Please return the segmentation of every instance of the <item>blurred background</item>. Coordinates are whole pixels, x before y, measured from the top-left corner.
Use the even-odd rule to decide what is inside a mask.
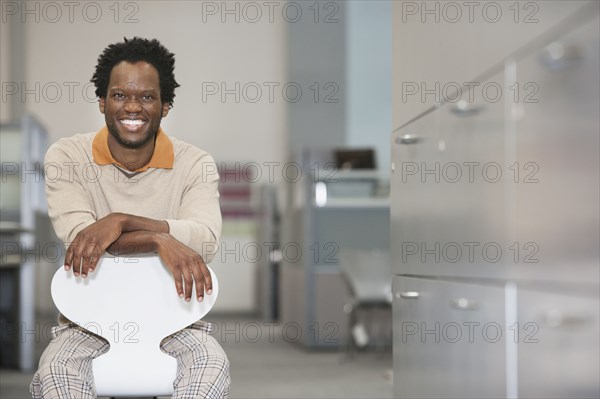
[[[41,161],[48,146],[60,138],[99,130],[104,124],[90,81],[98,56],[108,44],[135,36],[157,39],[175,54],[176,96],[173,109],[161,124],[167,133],[210,152],[219,166],[223,229],[220,248],[211,265],[220,281],[219,299],[208,317],[231,362],[232,397],[437,397],[599,397],[599,190],[600,26],[598,1],[322,1],[57,1],[1,1],[0,70],[2,86],[0,107],[2,180],[0,209],[1,237],[0,289],[1,355],[0,393],[7,398],[28,398],[28,386],[57,317],[50,293],[51,277],[62,264],[62,248],[47,217]]]

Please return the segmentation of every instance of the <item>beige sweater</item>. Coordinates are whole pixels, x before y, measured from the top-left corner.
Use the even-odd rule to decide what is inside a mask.
[[[200,254],[207,263],[213,258],[220,235],[222,222],[219,204],[218,184],[219,178],[213,158],[206,152],[174,138],[168,137],[173,149],[174,157],[172,168],[151,167],[129,178],[114,164],[98,164],[94,158],[92,147],[95,136],[101,134],[102,130],[97,133],[80,134],[59,140],[50,147],[45,156],[45,176],[49,215],[58,236],[67,247],[80,230],[112,212],[119,212],[166,221],[169,225],[171,235]]]

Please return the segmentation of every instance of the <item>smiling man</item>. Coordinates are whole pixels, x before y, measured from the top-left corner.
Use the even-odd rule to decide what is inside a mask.
[[[209,154],[189,144],[168,136],[160,127],[162,118],[167,116],[175,98],[174,56],[156,40],[134,38],[107,46],[100,56],[92,80],[96,87],[100,110],[104,114],[106,126],[95,133],[81,134],[60,140],[51,146],[46,155],[45,163],[61,170],[60,178],[45,181],[49,214],[58,237],[66,244],[65,270],[85,278],[94,271],[102,254],[106,252],[118,255],[157,252],[174,277],[174,294],[186,301],[195,300],[202,301],[205,295],[211,295],[212,283],[207,265],[215,253],[221,229],[221,217],[218,200],[218,177],[214,161]],[[109,351],[109,342],[59,315],[59,325],[52,330],[53,339],[43,354],[30,387],[33,398],[95,398],[91,360]],[[208,323],[200,321],[164,339],[160,347],[179,362],[173,398],[219,398],[228,396],[230,381],[228,360],[223,350],[210,334],[212,326]],[[145,296],[142,283],[132,281],[132,289],[140,289]]]

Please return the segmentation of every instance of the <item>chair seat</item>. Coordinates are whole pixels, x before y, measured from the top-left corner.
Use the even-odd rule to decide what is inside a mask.
[[[180,330],[199,320],[207,314],[214,304],[218,294],[218,280],[211,269],[213,291],[211,295],[205,295],[202,303],[194,299],[188,302],[178,297],[172,275],[158,256],[153,255],[124,258],[106,255],[101,258],[95,271],[89,274],[87,278],[75,277],[71,271],[58,270],[53,277],[51,288],[52,297],[59,311],[66,317],[86,329],[107,339],[110,344],[110,351],[92,361],[97,394],[101,396],[149,396],[169,395],[173,394],[173,382],[176,376],[176,359],[160,351],[160,343],[163,338]]]

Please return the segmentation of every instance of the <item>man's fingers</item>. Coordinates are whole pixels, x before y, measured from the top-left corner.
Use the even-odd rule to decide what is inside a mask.
[[[177,292],[179,297],[182,298],[184,297],[183,292],[183,290],[182,277],[180,272],[177,268],[173,273],[176,289]]]
[[[81,265],[83,257],[79,249],[80,248],[76,248],[73,253],[72,256],[72,260],[71,267],[75,276],[79,276],[81,271]]]
[[[80,232],[69,246],[66,253],[65,258],[65,270],[68,271],[72,269],[74,275],[79,276],[81,268],[81,256],[82,248],[80,244],[81,241],[79,237]]]
[[[73,241],[68,248],[67,253],[65,259],[66,270],[72,269],[74,276],[80,276],[82,257],[82,253],[84,248],[82,244],[82,232],[79,232]]]
[[[84,256],[83,259],[81,271],[81,275],[84,279],[88,274],[91,269],[93,262],[95,261],[93,257],[90,257]]]
[[[99,261],[99,256],[98,258],[94,257],[93,256],[90,260],[90,266],[88,271],[89,273],[93,272],[96,268]]]
[[[184,288],[185,294],[185,300],[188,301],[191,299],[193,284],[193,279],[192,274],[188,268],[183,269],[185,270],[183,274],[183,278],[185,286]]]
[[[72,254],[68,253],[65,256],[64,265],[64,269],[65,271],[69,271],[71,268],[73,263],[72,258]]]
[[[193,271],[193,275],[196,287],[196,297],[199,302],[203,301],[204,297],[204,291],[205,287],[204,278],[200,265],[196,264]]]
[[[101,254],[100,246],[96,243],[91,243],[84,246],[84,250],[82,256],[82,267],[81,274],[83,278],[87,277],[88,273],[94,269],[96,265]]]
[[[91,255],[81,255],[76,253],[71,255],[71,259],[65,258],[65,270],[69,270],[72,268],[75,276],[79,276],[81,274],[82,277],[87,277],[88,273],[94,271],[100,258],[93,254]]]
[[[90,265],[91,262],[93,258],[93,255],[89,254],[89,251],[85,251],[87,252],[82,255],[81,275],[83,278],[87,277],[88,272]]]
[[[204,267],[203,266],[202,270],[204,278],[205,286],[206,293],[209,295],[212,294],[212,280],[210,271],[207,266],[203,263],[202,264]]]
[[[74,243],[71,243],[67,249],[67,250],[65,255],[64,266],[65,271],[69,271],[73,265],[73,261]]]

